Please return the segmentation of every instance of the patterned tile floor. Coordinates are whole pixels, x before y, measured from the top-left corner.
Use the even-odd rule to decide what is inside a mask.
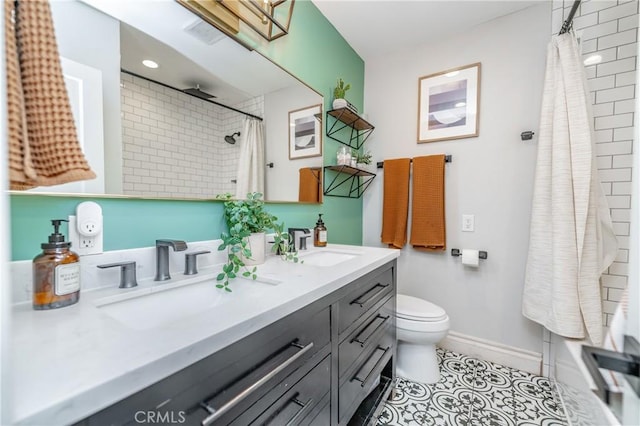
[[[441,370],[441,378],[436,384],[426,385],[399,378],[392,401],[387,402],[378,420],[377,426],[413,426],[417,425],[472,426],[538,426],[567,425],[565,416],[553,387],[547,378],[539,376],[438,348],[438,359]]]

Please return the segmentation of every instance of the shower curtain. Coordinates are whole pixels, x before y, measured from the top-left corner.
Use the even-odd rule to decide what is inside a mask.
[[[242,136],[240,140],[240,153],[238,165],[236,191],[235,198],[240,199],[246,199],[248,193],[257,192],[264,194],[264,177],[265,171],[264,148],[264,131],[262,121],[247,116],[244,121]]]
[[[617,243],[613,230],[607,201],[601,188],[595,161],[590,99],[578,43],[572,32],[552,37],[548,48],[532,209],[529,246],[522,307],[524,316],[541,324],[552,332],[571,338],[590,338],[594,346],[602,343],[602,317],[600,276],[616,257]]]

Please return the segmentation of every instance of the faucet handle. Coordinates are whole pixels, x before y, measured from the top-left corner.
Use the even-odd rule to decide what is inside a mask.
[[[211,250],[203,250],[201,251],[193,252],[185,254],[185,268],[184,275],[193,275],[198,273],[197,268],[197,256],[203,254],[211,253]]]
[[[120,273],[121,271],[120,283],[119,288],[132,288],[138,285],[136,277],[136,261],[124,261],[123,262],[119,262],[107,264],[97,265],[98,268],[102,269],[114,267],[121,267]]]
[[[300,245],[299,250],[307,250],[307,239],[310,238],[310,235],[304,235],[299,238]]]

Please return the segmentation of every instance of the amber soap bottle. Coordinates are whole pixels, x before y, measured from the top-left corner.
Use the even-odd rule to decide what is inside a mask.
[[[64,235],[59,232],[60,223],[67,220],[57,219],[51,221],[55,232],[48,237],[48,242],[40,244],[43,252],[34,258],[33,263],[33,309],[38,310],[46,310],[60,308],[77,303],[79,299],[80,287],[80,269],[79,256],[70,250],[71,243],[66,241]]]
[[[324,224],[322,220],[322,214],[319,214],[318,220],[314,229],[314,246],[319,247],[325,247],[327,244],[327,229]]]

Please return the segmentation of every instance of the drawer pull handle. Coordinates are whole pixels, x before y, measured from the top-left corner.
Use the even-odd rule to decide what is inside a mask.
[[[385,325],[386,321],[391,317],[389,316],[385,317],[379,314],[369,322],[365,327],[356,337],[352,339],[350,343],[358,343],[362,347],[364,347],[369,339],[370,338],[377,333],[378,330]],[[360,339],[361,335],[376,321],[382,318],[382,321],[374,328],[372,332],[367,335],[364,339]]]
[[[301,407],[298,411],[286,424],[286,426],[291,426],[296,425],[305,413],[307,409],[311,407],[313,403],[313,399],[309,399],[305,404],[297,399],[297,394],[291,401]]]
[[[300,358],[314,346],[313,342],[310,342],[299,351],[270,371],[261,378],[245,389],[222,406],[220,408],[216,409],[205,403],[201,403],[201,405],[211,414],[200,423],[204,426],[210,425],[235,406],[279,373],[284,370]],[[291,345],[298,347],[301,346],[294,341]]]
[[[374,372],[378,369],[379,365],[382,361],[389,350],[391,348],[389,347],[384,348],[379,345],[376,349],[367,360],[363,365],[363,366],[372,358],[375,353],[379,351],[383,351],[380,357],[376,362],[374,366],[369,372],[364,379],[357,378],[360,371],[350,380],[352,381],[357,381],[361,383],[361,387],[365,387],[365,385],[373,375]]]
[[[378,283],[369,289],[364,293],[358,297],[354,300],[350,302],[350,305],[356,304],[362,307],[380,293],[387,287],[391,284],[390,283],[384,284]],[[379,290],[368,297],[365,297],[368,295],[376,289],[376,288],[380,288],[382,290]]]

